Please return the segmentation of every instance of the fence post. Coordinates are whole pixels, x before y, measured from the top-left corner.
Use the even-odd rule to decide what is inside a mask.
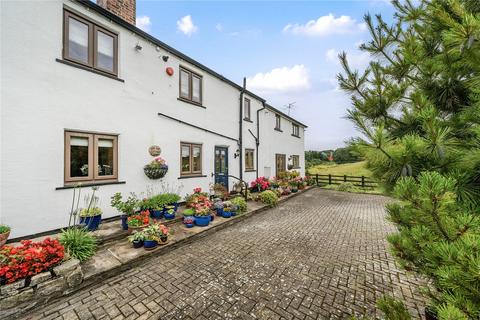
[[[317,172],[316,177],[316,184],[318,187],[319,183],[319,176]]]
[[[332,184],[332,178],[330,173],[329,176],[329,185]]]
[[[366,187],[365,186],[365,178],[362,174],[362,183],[361,181],[362,185],[362,188]]]
[[[344,175],[344,182],[347,182],[347,177],[348,176]]]

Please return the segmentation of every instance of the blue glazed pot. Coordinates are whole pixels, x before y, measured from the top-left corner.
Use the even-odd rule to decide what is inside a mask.
[[[124,230],[128,230],[127,215],[122,215],[121,217],[121,221],[122,229]]]
[[[297,193],[298,191],[298,189],[292,189],[292,191],[291,189],[292,193]]]
[[[209,216],[211,217],[211,221],[214,221],[215,216],[216,215],[212,214]]]
[[[226,218],[230,218],[232,216],[232,212],[228,211],[224,211],[222,215],[222,217]]]
[[[167,220],[171,220],[175,218],[175,213],[171,214],[167,213],[165,213],[163,214],[165,219]]]
[[[237,215],[236,211],[231,211],[231,215],[232,217]]]
[[[144,244],[144,242],[140,240],[135,240],[137,241],[133,241],[132,244],[134,248],[139,248],[143,246]]]
[[[148,250],[151,249],[155,248],[157,245],[158,244],[157,241],[153,240],[144,240],[143,244],[144,248]]]
[[[98,227],[101,221],[101,215],[96,215],[98,216],[88,217],[80,217],[80,223],[85,225],[88,231],[95,231]]]
[[[163,210],[150,210],[150,214],[152,218],[159,219],[161,219],[163,214]]]
[[[211,216],[209,215],[205,216],[195,216],[195,225],[200,226],[208,226],[211,220]]]
[[[222,208],[217,208],[216,211],[217,216],[222,216],[224,209]]]
[[[190,224],[186,224],[184,225],[188,228],[190,228],[194,227],[194,223],[188,223]]]

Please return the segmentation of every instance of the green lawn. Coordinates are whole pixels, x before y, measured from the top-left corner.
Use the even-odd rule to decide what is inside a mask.
[[[361,162],[341,164],[334,164],[336,163],[318,165],[308,169],[309,175],[318,174],[346,175],[355,176],[361,176],[372,177],[372,172],[365,167],[366,162],[361,160]]]

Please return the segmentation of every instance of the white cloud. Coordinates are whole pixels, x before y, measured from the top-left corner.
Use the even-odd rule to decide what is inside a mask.
[[[350,52],[347,52],[347,60],[351,68],[355,69],[359,69],[363,70],[367,67],[372,58],[367,52],[358,51],[354,53]],[[331,62],[339,64],[339,60],[338,56],[340,52],[335,49],[329,49],[325,54],[325,58],[327,62]]]
[[[247,78],[247,85],[249,89],[263,93],[280,93],[300,91],[308,90],[311,86],[308,69],[303,65],[295,65],[292,67],[286,67],[277,68],[265,73],[258,73],[251,77]]]
[[[188,15],[181,18],[181,19],[177,21],[177,29],[181,32],[188,36],[190,36],[198,30],[198,27],[194,25],[193,21],[190,15]]]
[[[331,13],[328,15],[319,17],[317,20],[311,20],[304,24],[289,24],[284,27],[283,32],[290,33],[295,35],[318,36],[320,37],[338,34],[346,34],[360,32],[366,30],[366,25],[363,23],[357,23],[357,21],[349,16],[343,15],[337,18]]]
[[[224,28],[222,24],[218,23],[215,27],[217,31],[222,32],[224,31]]]
[[[150,17],[146,16],[142,16],[140,17],[136,17],[136,26],[140,29],[147,32],[150,30],[151,20],[150,22]]]

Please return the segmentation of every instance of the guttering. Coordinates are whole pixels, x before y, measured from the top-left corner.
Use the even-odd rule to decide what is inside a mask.
[[[201,127],[184,121],[167,115],[162,113],[158,113],[158,115],[180,123],[209,133],[234,141],[238,143],[238,140],[234,138],[224,135],[220,133],[215,132],[211,130],[207,129]]]
[[[246,88],[246,77],[244,77],[243,80],[243,86],[240,92],[239,113],[239,136],[238,143],[240,152],[239,155],[239,176],[240,180],[243,180],[243,127],[243,105],[244,95]]]
[[[266,109],[265,103],[263,100],[262,104],[262,108],[258,109],[257,112],[256,118],[257,122],[257,127],[256,146],[256,155],[255,153],[256,159],[256,178],[258,178],[258,173],[259,167],[258,169],[259,161],[259,154],[260,136],[260,129],[259,118],[259,114],[262,110]]]

